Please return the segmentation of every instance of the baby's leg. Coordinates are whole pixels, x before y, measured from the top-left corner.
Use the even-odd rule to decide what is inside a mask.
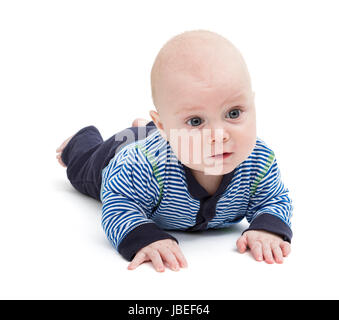
[[[103,142],[102,136],[96,127],[92,126],[87,126],[78,131],[78,132],[64,141],[56,151],[60,153],[57,156],[59,162],[62,166],[67,167],[67,177],[75,189],[82,193],[90,196],[96,199],[100,200],[98,188],[99,189],[98,183],[101,173],[101,168],[97,166],[93,166],[91,158],[92,158],[96,150],[100,147]]]
[[[60,160],[67,168],[67,175],[70,182],[77,190],[100,201],[101,177],[102,169],[107,166],[109,162],[123,146],[137,140],[144,138],[153,132],[156,128],[153,122],[147,121],[145,128],[131,127],[123,130],[104,141],[100,133],[96,127],[90,126],[84,128],[80,130],[74,135],[63,142],[57,150],[60,152]]]

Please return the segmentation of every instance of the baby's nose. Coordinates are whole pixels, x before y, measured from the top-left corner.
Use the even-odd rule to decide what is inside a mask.
[[[228,141],[230,137],[228,133],[222,129],[215,129],[210,131],[210,135],[209,139],[210,143],[223,143]]]

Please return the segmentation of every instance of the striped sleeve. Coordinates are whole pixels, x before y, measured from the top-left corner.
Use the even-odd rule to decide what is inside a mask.
[[[162,230],[149,218],[158,201],[160,195],[160,191],[152,169],[151,165],[139,149],[132,146],[121,150],[103,171],[102,176],[101,198],[102,204],[102,226],[108,239],[109,239],[115,249],[125,258],[130,261],[140,249],[155,241],[166,239],[176,239]]]
[[[246,217],[251,226],[243,232],[250,230],[263,230],[274,233],[280,236],[286,241],[291,242],[292,235],[291,224],[290,220],[292,215],[293,207],[292,202],[288,194],[289,190],[284,185],[281,179],[281,174],[273,151],[269,150],[269,151],[264,158],[264,161],[260,161],[260,169],[251,187],[251,192],[249,205]]]

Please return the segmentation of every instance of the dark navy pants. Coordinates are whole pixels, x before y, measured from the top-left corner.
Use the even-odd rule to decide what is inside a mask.
[[[114,156],[121,148],[134,141],[143,139],[157,129],[151,120],[145,127],[130,127],[123,130],[114,135],[110,138],[104,141],[98,129],[94,126],[87,126],[78,131],[71,139],[63,151],[61,157],[67,168],[67,176],[74,188],[84,194],[92,197],[100,201],[100,193],[102,177],[101,175],[102,171]]]

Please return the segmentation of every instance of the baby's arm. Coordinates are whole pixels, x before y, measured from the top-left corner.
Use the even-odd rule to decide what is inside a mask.
[[[177,257],[181,267],[185,261],[174,237],[159,228],[149,217],[157,202],[159,195],[159,191],[156,180],[153,176],[152,168],[140,152],[134,149],[132,150],[126,149],[125,151],[121,151],[103,171],[103,180],[101,193],[102,207],[102,225],[107,237],[122,256],[129,261],[133,260],[133,264],[130,264],[129,269],[133,269],[145,261],[151,260],[154,266],[159,269],[163,265],[159,261],[159,256],[168,263],[170,267],[175,268],[176,266],[173,256]]]
[[[288,190],[281,181],[281,175],[273,151],[267,157],[267,161],[266,165],[256,181],[253,185],[248,211],[246,217],[250,224],[249,228],[243,232],[243,235],[238,239],[237,244],[239,252],[244,252],[248,246],[257,261],[265,260],[268,264],[273,262],[282,263],[284,258],[290,253],[290,244],[292,236],[292,232],[290,228],[290,220],[293,208],[291,200],[288,195]]]

